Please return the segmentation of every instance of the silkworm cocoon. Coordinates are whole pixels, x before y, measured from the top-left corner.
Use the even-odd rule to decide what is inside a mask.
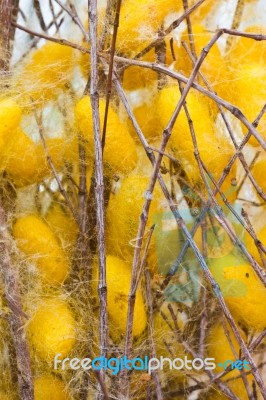
[[[125,124],[121,122],[117,114],[111,106],[109,109],[105,145],[104,152],[104,160],[111,168],[113,172],[118,172],[126,174],[133,170],[135,168],[137,161],[137,157],[136,146]],[[77,103],[75,110],[77,125],[84,137],[88,143],[88,149],[92,157],[92,150],[94,146],[93,131],[92,109],[89,96],[86,96]],[[99,103],[99,107],[101,126],[102,128],[103,125],[105,109],[105,102],[102,98]]]
[[[45,149],[42,143],[37,144],[24,132],[19,127],[9,139],[6,144],[1,162],[1,169],[5,170],[8,176],[17,187],[21,187],[38,182],[48,177],[53,176],[52,170],[47,160]],[[63,168],[66,151],[69,145],[63,138],[52,138],[46,140],[46,145],[56,171],[58,172]]]
[[[56,298],[46,298],[33,315],[27,327],[27,333],[31,347],[35,355],[41,359],[50,362],[52,362],[57,354],[61,353],[61,359],[69,356],[74,346],[76,338],[76,323],[73,315],[66,302]]]
[[[34,380],[34,396],[35,400],[70,400],[71,398],[64,384],[60,379],[56,378],[52,375],[43,375],[39,377]]]
[[[263,284],[257,276],[251,265],[240,260],[239,262],[231,255],[211,261],[210,269],[214,277],[221,288],[224,299],[236,322],[242,323],[249,331],[258,332],[262,331],[266,325],[266,290]]]
[[[131,266],[124,261],[114,256],[108,255],[106,259],[106,275],[108,291],[107,292],[107,305],[110,322],[110,334],[114,341],[120,341],[121,336],[125,335],[127,322],[128,298],[131,279]],[[144,331],[146,329],[147,321],[145,306],[141,289],[138,289],[136,295],[134,318],[133,325],[133,336],[136,337],[140,336]],[[95,293],[97,289],[96,283],[97,281],[97,276],[95,272],[94,282],[95,286]]]
[[[107,247],[110,253],[126,260],[132,260],[137,235],[140,216],[145,199],[145,193],[149,184],[149,178],[139,175],[132,175],[124,179],[117,194],[112,194],[110,198],[107,213]],[[162,201],[163,197],[158,187],[156,187],[153,194],[153,199],[151,203],[146,232],[152,226],[155,214],[163,210]],[[154,237],[153,235],[149,246],[148,265],[156,273],[157,260],[157,256]]]
[[[52,161],[53,165],[58,173],[63,167],[65,160],[70,151],[70,147],[72,146],[72,143],[68,141],[66,137],[56,137],[52,138],[49,138],[45,140],[46,145],[48,154]],[[38,169],[38,181],[50,176],[53,176],[53,172],[47,159],[47,155],[44,146],[42,142],[39,142],[37,145],[35,150],[38,161],[39,168]]]
[[[3,158],[1,164],[1,168],[4,169],[12,181],[19,187],[27,185],[36,182],[38,179],[38,167],[39,169],[38,159],[35,152],[36,148],[36,144],[20,129],[17,129],[7,143],[5,150],[3,154]]]
[[[46,101],[56,97],[59,89],[64,89],[71,78],[74,63],[73,50],[70,46],[64,46],[57,43],[49,42],[33,52],[21,71],[16,78],[16,84],[24,97],[26,97],[29,104],[33,99],[36,105],[41,104]]]
[[[40,275],[44,282],[54,285],[62,284],[68,276],[69,272],[69,261],[64,252],[57,239],[52,231],[42,218],[33,214],[24,217],[18,218],[13,227],[13,235],[16,240],[18,248],[29,258],[29,261],[35,264]]]
[[[13,132],[17,129],[20,123],[22,115],[22,109],[13,99],[9,98],[5,98],[0,101],[0,122],[1,120],[0,129],[0,148],[1,152],[4,150],[7,142],[12,136]]]

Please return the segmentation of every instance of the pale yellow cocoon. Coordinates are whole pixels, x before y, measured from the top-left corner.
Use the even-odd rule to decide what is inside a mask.
[[[56,237],[52,231],[42,218],[37,215],[32,214],[24,217],[18,218],[13,227],[13,235],[16,240],[18,248],[28,257],[30,262],[35,264],[42,279],[45,282],[52,285],[59,285],[63,283],[68,276],[69,272],[69,261],[58,241]]]
[[[145,199],[145,193],[149,185],[149,178],[139,175],[132,175],[124,179],[117,194],[111,194],[108,207],[106,220],[107,224],[107,246],[108,252],[126,260],[132,263],[141,212]],[[151,203],[147,224],[146,235],[153,224],[155,214],[164,210],[161,205],[163,196],[156,185],[153,195],[153,199]],[[155,245],[155,240],[153,235],[150,242],[148,260],[148,265],[156,274],[157,260],[157,255]]]
[[[226,326],[229,333],[232,344],[236,353],[236,357],[232,350],[224,330],[222,322],[215,324],[209,331],[206,339],[207,351],[207,356],[215,359],[216,366],[220,363],[224,363],[229,360],[233,362],[239,359],[239,352],[240,350],[239,345],[231,329],[228,324]],[[244,384],[241,378],[236,379],[239,374],[241,372],[235,369],[227,374],[222,380],[226,380],[228,379],[231,380],[227,383],[232,392],[240,399],[247,400],[248,398]],[[209,400],[227,399],[227,397],[217,390],[212,390],[208,397]],[[251,388],[253,378],[250,374],[246,376]],[[222,372],[221,368],[217,367],[215,372]],[[244,334],[240,329],[240,331],[244,340]],[[231,381],[232,378],[236,378]]]
[[[66,302],[55,298],[46,298],[33,315],[27,327],[27,334],[34,354],[38,357],[48,362],[53,362],[54,358],[57,354],[61,353],[61,359],[70,355],[73,349],[76,339],[76,323],[73,315]]]
[[[54,98],[58,95],[58,90],[66,89],[68,82],[71,78],[74,64],[73,51],[71,47],[58,44],[59,43],[48,42],[38,49],[33,51],[30,57],[25,64],[22,70],[16,78],[15,84],[22,93],[22,99],[24,99],[30,104],[33,99],[36,105],[41,104],[46,101]]]
[[[70,400],[71,398],[64,384],[60,379],[56,378],[52,375],[43,375],[39,377],[34,380],[34,400]]]
[[[113,340],[117,341],[121,340],[121,337],[125,335],[127,322],[128,298],[131,279],[131,265],[114,256],[109,255],[106,259],[107,298],[107,304],[110,326],[110,334]],[[133,326],[133,336],[136,337],[140,336],[146,328],[147,322],[146,311],[143,296],[140,288],[137,290],[136,297]],[[94,287],[96,293],[97,287],[97,276],[95,272],[94,277]]]
[[[104,154],[104,160],[111,168],[114,173],[118,172],[127,174],[128,173],[135,168],[137,161],[137,157],[136,146],[125,124],[122,123],[114,110],[110,105],[109,109]],[[88,143],[88,150],[90,155],[93,156],[94,141],[93,128],[92,111],[90,99],[88,96],[84,96],[77,104],[75,110],[77,125],[84,137]],[[99,110],[100,114],[101,128],[103,127],[105,108],[105,100],[101,99],[99,103]]]
[[[59,239],[62,245],[74,246],[77,238],[78,232],[78,228],[77,224],[69,210],[64,207],[58,203],[53,202],[49,208],[46,214],[45,219],[55,234]]]
[[[222,133],[217,131],[206,99],[201,95],[192,89],[189,93],[186,99],[187,108],[193,123],[197,144],[201,159],[214,179],[217,181],[234,153],[233,148],[228,139]],[[194,147],[188,121],[183,107],[179,114],[172,131],[169,146],[174,152],[186,173],[189,180],[193,185],[196,183],[203,183],[198,164],[194,154]],[[164,87],[158,95],[157,104],[158,113],[160,118],[161,130],[165,129],[169,122],[181,96],[178,86],[172,86]],[[235,197],[235,191],[229,190],[236,173],[234,166],[222,187],[232,203]]]
[[[248,330],[252,332],[261,332],[266,326],[266,289],[263,284],[257,276],[252,267],[244,261],[238,261],[232,256],[223,257],[223,258],[212,261],[210,267],[213,276],[221,288],[223,296],[229,309],[236,321],[245,325]]]

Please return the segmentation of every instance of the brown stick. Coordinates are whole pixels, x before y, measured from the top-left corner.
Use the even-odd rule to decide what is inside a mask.
[[[106,261],[105,240],[104,202],[104,190],[103,167],[102,149],[100,125],[99,106],[98,81],[98,67],[97,44],[97,0],[88,1],[91,47],[91,74],[90,95],[92,111],[94,138],[95,160],[95,195],[96,203],[97,225],[98,258],[99,262],[99,278],[98,289],[100,308],[100,352],[101,356],[107,357],[108,351],[108,326],[107,303]],[[105,380],[105,375],[103,371],[101,371],[101,378],[104,384]],[[104,394],[99,386],[100,396],[102,398]]]
[[[148,312],[149,330],[149,335],[151,351],[151,358],[156,358],[156,350],[154,338],[154,331],[153,316],[154,314],[153,303],[151,285],[151,280],[150,273],[148,269],[146,269],[145,272],[145,280],[146,296]],[[155,382],[157,399],[159,400],[163,400],[163,395],[161,386],[159,378],[158,371],[154,370],[152,376]]]
[[[119,24],[119,19],[120,11],[122,0],[117,0],[116,10],[115,14],[114,27],[112,38],[111,48],[110,53],[109,67],[108,74],[106,92],[106,99],[105,110],[103,127],[102,138],[102,150],[104,150],[105,143],[106,137],[106,133],[108,118],[109,103],[110,103],[112,84],[112,77],[113,73],[114,59],[116,43],[117,36]]]

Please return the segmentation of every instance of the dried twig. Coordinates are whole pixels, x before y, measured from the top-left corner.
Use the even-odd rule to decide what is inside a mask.
[[[106,137],[106,133],[108,118],[109,103],[110,103],[112,84],[112,79],[114,60],[115,51],[117,35],[118,31],[119,23],[119,19],[120,11],[122,0],[117,0],[116,9],[115,13],[114,28],[112,38],[110,54],[109,65],[106,90],[106,99],[105,110],[103,126],[102,139],[102,149],[104,150],[105,143]]]
[[[154,316],[153,302],[151,286],[151,282],[150,271],[147,269],[145,269],[145,280],[146,296],[148,312],[149,330],[149,335],[151,350],[151,357],[154,358],[156,357],[156,348],[154,340],[154,333],[153,314]],[[161,400],[163,399],[163,395],[161,386],[157,370],[154,370],[152,376],[155,382],[157,399]]]
[[[92,0],[88,2],[89,10],[90,40],[91,38],[91,76],[90,95],[92,111],[94,139],[95,159],[95,196],[96,202],[97,224],[98,260],[99,258],[99,279],[98,288],[100,308],[100,354],[105,357],[107,357],[108,349],[108,326],[107,303],[106,263],[105,240],[104,204],[104,191],[103,168],[102,148],[100,126],[99,105],[98,82],[98,67],[97,44],[97,0]],[[105,375],[103,371],[101,371],[101,378],[104,383],[105,381]],[[101,393],[103,391],[99,388]]]
[[[68,15],[72,18],[73,22],[79,27],[85,38],[88,43],[90,40],[89,34],[86,30],[79,16],[73,3],[71,1],[70,5],[70,9],[59,0],[53,0],[65,11],[66,11]]]

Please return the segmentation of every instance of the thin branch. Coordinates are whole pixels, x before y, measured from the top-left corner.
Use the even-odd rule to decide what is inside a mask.
[[[104,151],[105,142],[106,138],[106,133],[108,118],[109,103],[110,103],[112,84],[112,78],[114,62],[115,49],[116,45],[117,33],[118,33],[119,21],[120,11],[122,0],[117,0],[115,15],[114,24],[114,28],[112,38],[111,48],[110,52],[109,67],[107,80],[106,95],[106,99],[105,110],[103,127],[102,138],[102,150]]]
[[[46,34],[37,32],[32,30],[17,23],[13,21],[12,22],[12,26],[21,30],[33,36],[34,36],[53,42],[63,45],[71,47],[80,51],[83,53],[90,53],[90,51],[89,49],[69,41],[65,39],[55,38]]]
[[[96,203],[97,225],[98,258],[99,262],[99,278],[98,289],[100,308],[100,352],[101,356],[107,357],[108,351],[108,325],[107,302],[106,262],[105,235],[104,206],[104,189],[103,166],[102,148],[100,126],[99,104],[98,81],[98,66],[97,43],[97,0],[88,1],[89,13],[90,36],[91,42],[91,74],[90,95],[92,111],[94,139],[95,159],[95,195]],[[101,371],[101,378],[104,384],[105,380],[105,376],[104,371]],[[100,387],[99,390],[104,395]]]
[[[60,0],[53,0],[65,11],[66,11],[68,15],[72,18],[73,22],[79,27],[87,42],[89,43],[90,39],[89,34],[86,30],[79,16],[73,3],[71,1],[70,6],[70,8],[66,7]]]
[[[151,285],[151,280],[150,273],[148,269],[146,269],[145,272],[145,280],[146,296],[148,312],[149,330],[149,335],[151,350],[151,358],[155,358],[156,356],[156,348],[154,338],[154,329],[153,316],[154,314],[153,303]],[[152,374],[156,387],[156,391],[157,399],[159,400],[163,400],[163,395],[157,369]]]

